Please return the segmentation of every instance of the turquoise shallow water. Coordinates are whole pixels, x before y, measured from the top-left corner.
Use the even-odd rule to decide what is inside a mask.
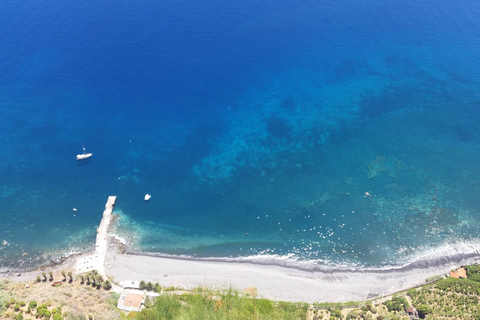
[[[116,212],[120,218],[114,232],[128,240],[131,250],[203,258],[228,258],[275,263],[388,267],[453,254],[466,254],[478,251],[480,156],[478,63],[480,55],[478,5],[471,0],[458,5],[445,1],[406,5],[392,0],[383,3],[347,1],[341,4],[331,1],[298,3],[291,1],[248,3],[145,2],[137,5],[125,1],[75,4],[49,2],[18,5],[11,0],[1,4],[0,67],[0,128],[2,161],[0,165],[0,242],[0,265],[4,268],[30,268],[69,253],[93,249],[95,234],[108,195],[117,195]],[[74,156],[82,151],[82,143],[94,157],[78,163]],[[142,198],[147,192],[153,196],[147,204]]]

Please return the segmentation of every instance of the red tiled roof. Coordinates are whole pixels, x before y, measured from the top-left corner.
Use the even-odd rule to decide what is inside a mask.
[[[464,268],[458,268],[456,271],[460,278],[467,278],[467,276],[466,269]]]
[[[450,277],[457,278],[467,278],[466,268],[458,268],[458,269],[454,271],[450,271]]]
[[[124,306],[129,307],[131,307],[140,308],[142,303],[143,297],[143,295],[134,294],[130,294],[126,296],[124,302]]]

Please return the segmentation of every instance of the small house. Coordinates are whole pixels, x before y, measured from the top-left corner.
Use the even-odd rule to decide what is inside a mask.
[[[410,319],[419,319],[419,316],[417,310],[413,307],[408,307],[407,309],[406,307],[406,312]]]
[[[126,293],[127,294],[122,294],[119,299],[117,304],[117,308],[118,308],[125,311],[135,311],[139,312],[142,308],[144,303],[144,298],[145,298],[144,294]]]
[[[459,268],[454,271],[450,271],[450,277],[460,279],[466,279],[467,277],[466,269],[462,267],[460,268]]]

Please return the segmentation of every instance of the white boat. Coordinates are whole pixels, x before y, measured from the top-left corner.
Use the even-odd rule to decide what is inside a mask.
[[[83,160],[89,158],[94,154],[92,153],[86,153],[86,150],[82,143],[82,147],[84,152],[83,154],[78,154],[76,157],[77,160]]]
[[[144,198],[145,201],[149,201],[151,197],[151,195],[150,194],[146,194]]]
[[[92,156],[94,154],[92,153],[85,153],[83,154],[78,154],[76,157],[77,160],[81,160],[86,159]]]

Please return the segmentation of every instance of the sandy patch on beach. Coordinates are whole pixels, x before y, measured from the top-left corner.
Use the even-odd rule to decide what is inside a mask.
[[[463,264],[473,264],[477,262],[478,257],[463,258],[459,257],[444,259],[441,264],[433,265],[426,263],[394,270],[384,271],[368,271],[364,272],[344,270],[326,271],[305,271],[277,266],[256,264],[240,262],[222,262],[133,255],[110,253],[107,257],[105,269],[107,275],[112,276],[115,281],[141,280],[155,282],[165,287],[172,286],[185,289],[191,289],[197,287],[206,287],[214,289],[224,289],[232,287],[238,290],[255,287],[259,296],[273,300],[315,302],[338,302],[368,300],[387,295],[419,285],[425,284],[428,277],[447,273]]]
[[[274,265],[267,265],[236,261],[217,261],[185,259],[173,257],[157,257],[140,255],[122,254],[116,243],[111,243],[105,262],[105,273],[116,282],[143,280],[147,282],[158,283],[163,287],[174,287],[187,290],[199,287],[205,287],[213,289],[227,289],[231,287],[238,290],[255,287],[259,297],[275,300],[298,302],[338,302],[371,300],[424,284],[428,277],[446,274],[462,265],[475,264],[479,261],[480,255],[444,257],[435,261],[419,261],[412,265],[397,269],[356,271],[348,269],[309,269],[308,271]],[[72,270],[75,275],[93,253],[86,253],[82,255],[69,257],[63,264],[43,268],[39,270],[18,275],[13,272],[3,276],[19,282],[32,281],[43,271],[55,271],[57,280],[62,270]]]

